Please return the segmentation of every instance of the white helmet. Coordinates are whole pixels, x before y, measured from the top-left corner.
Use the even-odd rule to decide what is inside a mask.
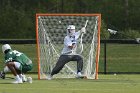
[[[75,26],[74,25],[70,25],[66,28],[69,29],[75,29]]]
[[[8,44],[4,44],[2,47],[2,52],[4,53],[6,50],[11,49],[10,45]]]
[[[73,25],[69,25],[67,28],[67,35],[68,35],[72,36],[75,32],[75,26]]]

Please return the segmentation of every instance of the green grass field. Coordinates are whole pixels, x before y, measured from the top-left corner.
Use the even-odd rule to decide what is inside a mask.
[[[11,84],[10,81],[11,83],[13,79],[8,79],[8,78],[4,80],[0,79],[0,93],[140,93],[140,75],[133,74],[133,75],[122,74],[120,75],[101,75],[103,74],[99,75],[99,79],[97,80],[78,79],[61,79],[45,80],[37,80],[37,75],[26,75],[28,76],[32,76],[33,78],[33,82],[32,84],[25,82],[27,83],[19,84]],[[12,75],[7,75],[10,76]]]
[[[0,93],[139,93],[140,91],[140,75],[138,74],[122,74],[112,75],[114,74],[107,75],[99,74],[99,79],[97,80],[76,79],[55,79],[50,81],[46,80],[38,80],[37,78],[37,74],[29,74],[26,76],[32,76],[33,78],[33,83],[31,84],[27,83],[21,84],[12,84],[10,83],[14,80],[12,79],[6,78],[5,80],[1,79],[0,80]],[[140,68],[140,61],[139,63],[140,57],[140,49],[139,45],[133,45],[121,44],[123,45],[115,44],[111,44],[107,45],[107,71],[110,72],[140,72],[139,66]],[[13,49],[16,49],[28,55],[32,60],[34,64],[34,67],[32,71],[37,73],[37,58],[36,45],[32,44],[24,44],[26,45],[21,44],[19,45],[11,45]],[[104,68],[103,63],[104,65],[104,58],[103,45],[101,45],[101,49],[99,67],[99,71],[102,72],[103,72]],[[2,70],[4,65],[3,60],[4,62],[3,55],[0,51],[0,70]],[[13,75],[7,75],[11,77]]]

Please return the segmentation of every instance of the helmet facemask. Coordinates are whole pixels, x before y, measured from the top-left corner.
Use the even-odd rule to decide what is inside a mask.
[[[75,34],[75,26],[73,25],[69,25],[67,29],[67,35],[72,36]]]

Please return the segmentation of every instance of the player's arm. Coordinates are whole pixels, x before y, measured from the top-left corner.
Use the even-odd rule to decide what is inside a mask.
[[[72,42],[69,38],[66,38],[64,39],[64,43],[68,48],[72,49],[76,47],[76,42]]]
[[[71,49],[75,48],[76,46],[75,42],[74,44],[73,42],[72,45],[67,46]]]
[[[81,35],[86,33],[86,28],[84,27],[83,26],[80,30],[75,33],[76,40],[77,39],[81,36]]]
[[[84,27],[81,28],[80,32],[85,34],[86,33],[86,29],[88,21],[87,19],[84,26]]]
[[[81,29],[77,31],[75,35],[80,35],[82,33],[86,33],[86,27],[82,27]]]

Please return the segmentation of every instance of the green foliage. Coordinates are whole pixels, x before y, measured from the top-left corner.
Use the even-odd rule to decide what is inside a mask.
[[[1,38],[33,38],[35,35],[35,21],[34,21],[31,19],[35,17],[30,18],[31,13],[26,14],[28,13],[24,10],[22,10],[26,7],[24,5],[17,7],[13,7],[12,2],[11,4],[10,0],[6,2],[5,0],[5,7],[3,7],[2,11],[1,9],[2,14],[0,16],[0,21],[1,19],[0,26],[0,32]]]
[[[130,30],[126,31],[126,38],[132,39],[133,37],[133,39],[138,38],[140,37],[140,32],[139,34],[138,30],[134,30],[128,29]]]
[[[35,14],[38,13],[100,13],[102,16],[102,25],[103,25],[101,29],[101,37],[102,39],[113,38],[132,38],[137,37],[138,32],[140,33],[140,26],[139,17],[140,19],[139,10],[140,0],[118,0],[114,1],[108,0],[0,0],[0,22],[0,38],[35,38]],[[114,26],[120,30],[120,33],[116,35],[111,35],[111,36],[107,33],[106,32],[106,27],[110,25],[110,24]],[[125,31],[125,29],[129,29],[129,27],[132,31],[129,32]],[[130,33],[125,37],[124,35],[128,34],[126,33]],[[131,37],[129,34],[132,34]],[[132,30],[136,30],[137,31],[134,31]]]
[[[118,36],[120,39],[132,39],[139,38],[140,37],[140,33],[136,30],[134,30],[128,29],[130,30],[126,30],[119,33]]]
[[[107,30],[107,26],[103,20],[102,19],[101,26],[101,30],[100,35],[101,37],[99,38],[104,39],[109,39],[110,35],[108,31]]]

